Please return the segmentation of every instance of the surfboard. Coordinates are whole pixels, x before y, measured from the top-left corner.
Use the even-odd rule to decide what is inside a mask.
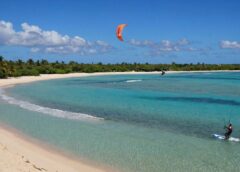
[[[221,140],[225,140],[225,136],[224,135],[214,134],[212,136],[217,139]],[[228,140],[228,141],[239,142],[240,142],[240,138],[230,137]]]

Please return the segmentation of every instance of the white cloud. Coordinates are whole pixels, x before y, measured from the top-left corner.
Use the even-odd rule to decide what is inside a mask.
[[[177,42],[178,45],[189,45],[190,44],[189,40],[188,40],[185,38],[182,39]]]
[[[0,44],[5,44],[9,41],[7,40],[10,40],[12,36],[13,35],[15,34],[15,30],[14,32],[13,27],[11,23],[10,22],[0,21]]]
[[[159,50],[157,51],[170,52],[179,51],[182,45],[181,44],[183,43],[179,44],[180,41],[175,43],[168,40],[162,40],[159,45],[160,46],[158,46],[155,48]]]
[[[224,49],[240,49],[240,42],[234,41],[224,40],[220,42],[220,47]]]
[[[30,49],[32,53],[33,51],[35,53],[40,51],[40,49],[38,48],[32,48]]]
[[[145,47],[150,49],[151,54],[157,55],[159,54],[166,53],[183,51],[187,51],[191,52],[192,51],[196,51],[200,49],[191,47],[191,45],[190,41],[184,38],[177,41],[163,40],[159,42],[155,42],[148,40],[139,40],[131,39],[128,43],[131,45],[138,47]]]
[[[29,47],[31,52],[39,52],[52,53],[67,54],[71,53],[83,55],[88,54],[101,53],[106,52],[112,49],[112,46],[107,43],[103,41],[98,40],[94,42],[90,42],[79,36],[71,37],[67,35],[62,35],[55,31],[42,30],[39,26],[31,25],[27,23],[22,23],[21,25],[22,31],[15,31],[11,22],[0,21],[0,44],[5,45],[9,45]]]
[[[131,40],[127,42],[131,45],[142,47],[152,46],[154,43],[154,42],[147,40],[142,40],[144,41],[132,39]]]

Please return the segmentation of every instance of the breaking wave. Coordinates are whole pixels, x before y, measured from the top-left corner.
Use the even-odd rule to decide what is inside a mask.
[[[137,82],[141,82],[143,80],[128,80],[124,82],[130,83]]]
[[[26,101],[18,100],[14,98],[4,94],[3,90],[0,90],[0,98],[10,104],[16,105],[24,109],[26,109],[32,111],[38,112],[52,116],[60,118],[64,118],[74,120],[94,121],[103,120],[103,118],[101,118],[86,114],[82,113],[71,112],[62,110],[45,107],[34,104],[31,103]]]

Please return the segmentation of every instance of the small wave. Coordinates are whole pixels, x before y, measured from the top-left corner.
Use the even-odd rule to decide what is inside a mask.
[[[38,112],[52,116],[60,118],[64,118],[74,120],[79,120],[92,121],[103,120],[103,118],[96,117],[86,114],[73,112],[65,111],[57,109],[47,108],[49,107],[44,107],[34,104],[24,101],[15,99],[15,98],[7,96],[8,95],[3,94],[3,90],[0,90],[0,98],[10,104],[16,105],[24,109],[26,109],[32,111]]]
[[[124,82],[130,83],[137,82],[141,82],[143,80],[128,80]]]

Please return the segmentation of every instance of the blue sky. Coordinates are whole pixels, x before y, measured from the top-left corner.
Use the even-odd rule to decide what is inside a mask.
[[[56,1],[40,0],[36,1],[28,0],[16,1],[8,0],[1,0],[0,21],[0,54],[9,59],[45,58],[51,61],[59,60],[68,61],[73,60],[88,63],[95,62],[114,63],[118,62],[163,63],[169,63],[173,62],[182,63],[240,63],[240,0],[203,0],[199,1],[191,0],[113,0],[93,0],[83,1],[71,0],[67,1],[61,0]],[[129,24],[124,30],[123,36],[125,41],[121,42],[116,39],[115,32],[117,25],[124,23]]]

